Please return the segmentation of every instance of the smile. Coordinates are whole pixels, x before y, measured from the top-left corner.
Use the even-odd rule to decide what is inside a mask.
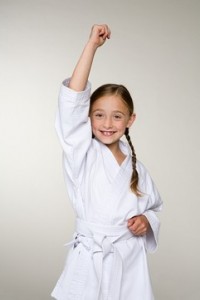
[[[116,132],[114,131],[99,131],[105,136],[110,136],[114,134]]]

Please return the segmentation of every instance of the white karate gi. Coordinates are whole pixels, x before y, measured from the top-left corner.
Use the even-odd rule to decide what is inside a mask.
[[[137,160],[137,168],[139,175],[139,189],[143,192],[143,196],[138,198],[130,189],[130,181],[132,170],[132,164],[131,153],[128,145],[120,140],[120,147],[126,157],[120,166],[108,147],[92,137],[90,118],[88,116],[90,93],[90,84],[88,83],[85,92],[75,92],[66,87],[67,79],[61,88],[59,99],[59,107],[56,122],[56,127],[59,138],[64,151],[63,160],[65,178],[69,195],[77,218],[76,225],[76,230],[64,269],[52,293],[52,297],[61,300],[153,300],[153,296],[146,257],[146,251],[156,251],[160,223],[155,213],[161,210],[162,204],[159,194],[150,176],[143,165]],[[143,213],[150,221],[151,229],[147,235],[142,237],[134,236],[127,227],[127,220],[132,217]]]

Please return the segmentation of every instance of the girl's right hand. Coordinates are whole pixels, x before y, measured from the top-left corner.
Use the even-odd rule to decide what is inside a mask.
[[[94,25],[92,28],[90,35],[89,40],[86,45],[76,66],[69,82],[68,87],[78,92],[84,90],[87,84],[87,83],[92,65],[95,53],[98,47],[99,47],[105,43],[106,39],[109,39],[111,34],[110,30],[106,24],[102,25]]]
[[[89,42],[90,43],[94,44],[94,46],[99,47],[101,46],[105,43],[106,39],[110,39],[111,32],[109,28],[106,24],[102,24],[104,25],[93,25],[90,35]]]

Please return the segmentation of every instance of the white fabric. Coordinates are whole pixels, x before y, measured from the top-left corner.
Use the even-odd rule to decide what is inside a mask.
[[[127,144],[120,140],[120,147],[126,157],[120,166],[107,146],[92,138],[90,119],[88,115],[90,92],[90,84],[88,83],[86,90],[82,92],[76,92],[69,89],[66,81],[61,87],[58,112],[56,120],[56,128],[63,150],[64,173],[68,191],[77,219],[76,230],[64,269],[51,295],[58,300],[122,300],[126,299],[143,300],[154,300],[153,296],[146,257],[146,251],[152,252],[156,250],[160,224],[155,212],[160,211],[162,206],[162,202],[159,194],[149,174],[141,162],[137,161],[137,168],[139,175],[139,188],[144,196],[138,198],[130,189],[130,179],[132,170],[131,153]],[[145,237],[136,237],[127,229],[127,220],[132,217],[143,213],[150,221],[151,229]]]

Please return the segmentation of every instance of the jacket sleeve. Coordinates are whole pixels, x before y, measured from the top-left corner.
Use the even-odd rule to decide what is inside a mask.
[[[158,241],[160,226],[160,222],[156,214],[153,210],[149,210],[142,214],[146,216],[150,224],[150,228],[146,235],[143,237],[145,244],[146,250],[151,253],[155,252],[158,246]]]
[[[74,91],[67,87],[69,80],[70,79],[66,79],[63,83],[61,87],[58,102],[58,110],[57,110],[55,126],[61,145],[63,149],[63,154],[64,169],[67,174],[68,179],[72,181],[72,183],[76,185],[77,181],[85,162],[85,158],[92,139],[91,125],[89,115],[88,117],[91,86],[89,81],[86,88],[83,92],[78,92]]]
[[[155,252],[157,248],[158,244],[158,240],[160,227],[160,221],[157,216],[157,212],[160,212],[162,208],[163,204],[159,193],[151,177],[145,167],[140,163],[139,172],[139,186],[141,193],[142,191],[142,195],[143,196],[138,199],[141,214],[145,215],[149,222],[150,226],[150,228],[146,235],[143,238],[146,249],[149,252]]]

